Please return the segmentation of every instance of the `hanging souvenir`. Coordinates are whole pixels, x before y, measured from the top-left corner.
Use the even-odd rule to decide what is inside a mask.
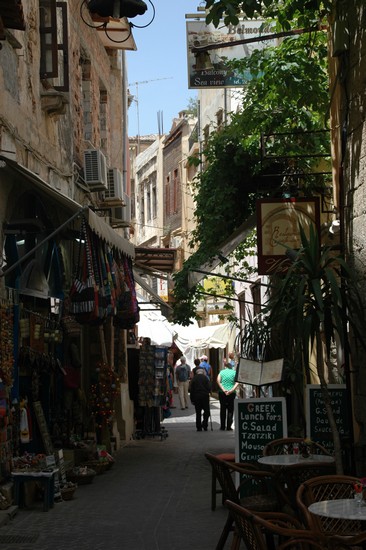
[[[93,262],[90,241],[90,235],[87,229],[85,219],[82,219],[81,232],[79,246],[79,254],[76,269],[76,275],[70,291],[70,312],[75,315],[75,319],[81,324],[95,321],[99,317],[98,291],[93,266]]]

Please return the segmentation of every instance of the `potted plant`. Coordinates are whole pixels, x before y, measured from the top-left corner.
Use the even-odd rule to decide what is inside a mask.
[[[266,319],[267,329],[281,339],[283,349],[291,349],[294,357],[301,357],[301,364],[309,374],[311,352],[315,350],[316,360],[316,371],[320,384],[324,403],[333,439],[337,473],[343,473],[342,457],[340,436],[334,415],[326,377],[326,367],[329,363],[332,346],[336,342],[344,349],[348,344],[346,324],[351,325],[355,334],[365,348],[365,343],[357,327],[364,325],[364,317],[361,300],[351,270],[342,257],[329,247],[322,247],[315,229],[311,225],[308,238],[300,226],[301,248],[296,251],[291,250],[291,263],[285,275],[276,275],[272,278],[270,296],[265,308],[264,315]]]

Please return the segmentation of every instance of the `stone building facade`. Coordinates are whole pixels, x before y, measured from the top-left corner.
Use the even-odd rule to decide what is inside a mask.
[[[134,248],[128,240],[128,227],[118,223],[116,230],[109,223],[116,208],[124,208],[123,194],[129,191],[128,170],[129,166],[127,130],[127,91],[124,49],[136,49],[133,37],[119,45],[111,45],[100,24],[93,21],[85,3],[38,0],[11,0],[1,5],[0,50],[0,220],[2,227],[0,242],[2,252],[0,284],[0,296],[8,298],[9,286],[19,289],[19,301],[33,299],[32,306],[46,314],[50,298],[55,296],[62,301],[67,298],[76,264],[72,250],[76,237],[80,236],[79,225],[80,216],[85,217],[92,234],[118,254],[124,254],[132,260]],[[115,329],[111,320],[102,327],[107,349],[102,345],[100,328],[85,326],[78,332],[77,343],[85,370],[82,375],[87,390],[92,370],[101,358],[114,365],[121,375],[121,398],[117,407],[116,440],[129,439],[134,430],[133,405],[128,395],[127,353],[123,350],[127,331]],[[64,260],[56,269],[55,256]],[[8,269],[13,262],[18,267],[9,273]],[[15,383],[11,391],[16,398],[17,387]],[[120,26],[126,29],[127,21],[120,20]]]

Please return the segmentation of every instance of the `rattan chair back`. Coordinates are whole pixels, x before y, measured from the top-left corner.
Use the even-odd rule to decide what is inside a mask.
[[[313,503],[328,500],[353,498],[354,494],[354,484],[360,481],[358,478],[352,476],[336,475],[325,475],[304,481],[299,487],[296,494],[296,503],[305,523],[309,528],[328,535],[335,535],[350,536],[360,532],[365,529],[359,520],[354,520],[335,518],[330,518],[313,514],[309,512],[308,507]]]
[[[301,484],[308,480],[322,476],[327,476],[334,475],[336,472],[335,462],[329,463],[320,462],[315,459],[313,459],[306,462],[299,462],[298,464],[290,465],[283,469],[281,473],[282,479],[286,486],[288,498],[293,509],[296,511],[297,507],[297,503],[296,499],[297,491]]]
[[[324,447],[320,444],[316,442],[306,442],[306,439],[302,438],[290,437],[271,440],[263,449],[263,456],[277,455],[282,454],[294,454],[294,446],[302,447],[306,444],[312,454],[321,454],[330,455],[331,453]]]
[[[277,491],[276,478],[275,474],[260,469],[258,465],[250,463],[233,463],[222,460],[216,456],[209,453],[205,453],[205,457],[209,462],[222,489],[224,504],[228,500],[239,505],[244,503],[247,508],[256,511],[274,511],[279,510],[282,506],[282,501]],[[217,546],[217,550],[223,549],[229,534],[233,529],[233,519],[230,513],[229,513]]]
[[[309,530],[302,529],[298,522],[292,517],[282,513],[262,514],[256,513],[230,501],[227,501],[227,507],[234,520],[236,529],[236,534],[244,543],[247,549],[254,550],[266,550],[270,547],[280,550],[323,550],[327,548],[326,539],[320,535]]]

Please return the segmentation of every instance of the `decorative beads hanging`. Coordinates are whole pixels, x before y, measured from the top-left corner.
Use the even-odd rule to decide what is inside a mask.
[[[115,411],[115,401],[120,392],[120,382],[119,378],[112,368],[105,363],[99,362],[96,366],[97,382],[91,386],[91,405],[98,427],[101,427],[103,422],[110,423],[113,419]]]
[[[3,299],[0,303],[0,377],[2,381],[6,386],[11,387],[13,383],[14,351],[14,337],[13,314],[13,305]]]

